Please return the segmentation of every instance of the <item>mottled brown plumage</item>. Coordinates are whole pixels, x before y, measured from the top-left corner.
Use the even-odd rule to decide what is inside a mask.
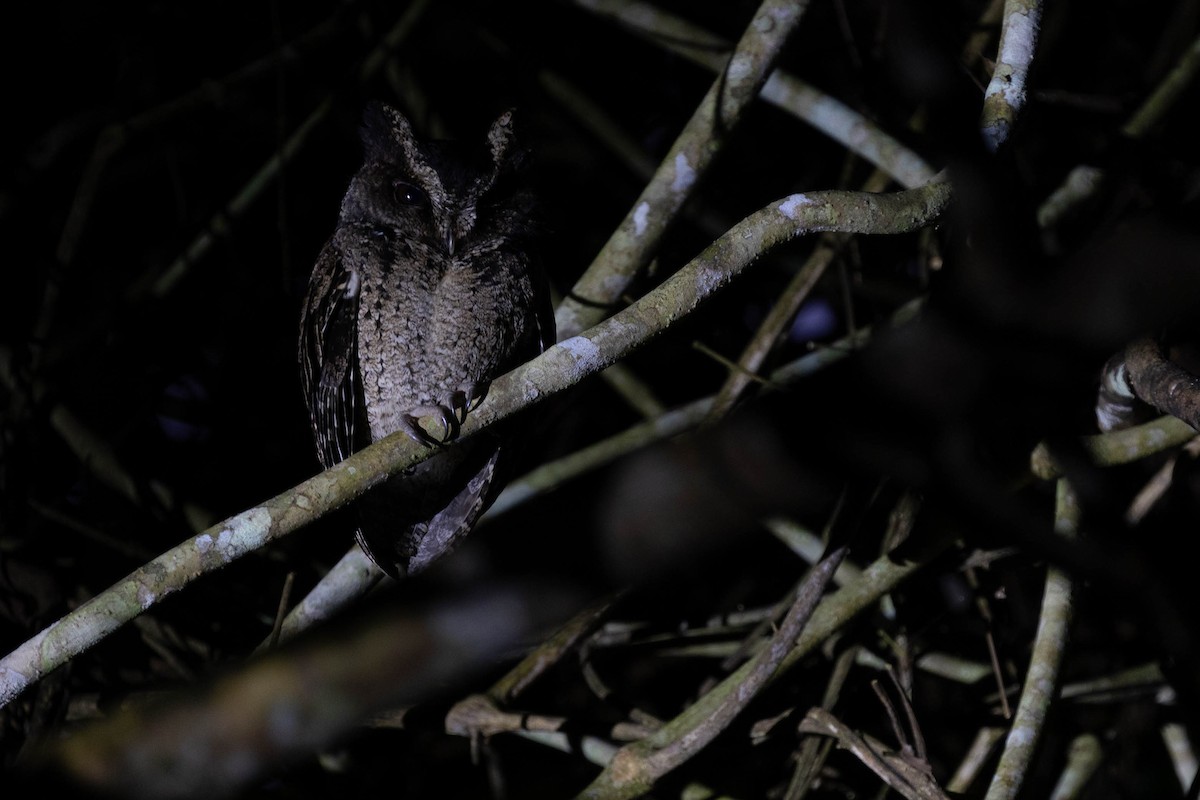
[[[514,174],[521,156],[513,136],[511,111],[493,123],[479,153],[444,143],[419,141],[404,116],[384,104],[369,106],[363,128],[364,162],[345,193],[336,230],[317,258],[302,311],[300,357],[304,391],[321,463],[328,467],[371,442],[400,430],[434,448],[455,437],[465,415],[480,401],[491,379],[535,355],[553,341],[553,317],[545,284],[531,254],[532,202]],[[512,439],[518,431],[490,431],[437,453],[405,474],[396,476],[360,500],[358,541],[375,563],[394,576],[422,571],[469,531],[499,489]],[[418,423],[423,416],[433,418],[429,429]]]

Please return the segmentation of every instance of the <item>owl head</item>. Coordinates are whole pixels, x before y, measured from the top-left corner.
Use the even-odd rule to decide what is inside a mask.
[[[525,155],[517,145],[513,131],[513,111],[505,111],[490,125],[484,146],[455,142],[424,141],[417,137],[408,121],[399,111],[379,101],[367,106],[361,131],[364,148],[364,164],[352,180],[341,207],[341,222],[370,225],[383,235],[402,231],[407,238],[424,233],[429,247],[440,248],[450,257],[483,236],[493,240],[498,231],[514,230],[514,208],[520,208],[524,201],[507,178],[517,170]]]

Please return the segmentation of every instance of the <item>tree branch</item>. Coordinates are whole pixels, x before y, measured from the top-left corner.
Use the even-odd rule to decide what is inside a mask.
[[[1027,95],[1026,81],[1036,48],[1041,18],[1041,0],[1006,0],[998,57],[992,79],[985,92],[982,125],[984,141],[992,151],[996,150],[1007,140],[1017,117],[1024,106]]]
[[[484,404],[466,420],[461,429],[462,439],[568,388],[620,360],[699,307],[770,248],[805,233],[821,230],[898,233],[922,227],[937,219],[950,201],[950,186],[943,181],[917,189],[884,196],[835,191],[790,196],[747,217],[676,274],[633,305],[581,335],[570,338],[493,382]],[[8,703],[38,678],[98,642],[125,623],[200,576],[296,530],[383,482],[389,475],[423,461],[431,453],[400,432],[359,451],[334,467],[263,503],[219,523],[160,556],[25,642],[0,662],[0,706]]]
[[[615,302],[638,272],[648,263],[669,223],[692,194],[699,179],[703,177],[745,109],[754,101],[788,38],[806,9],[807,1],[765,0],[743,35],[727,65],[703,99],[641,196],[571,291],[573,296],[566,298],[555,315],[560,339],[574,336],[604,317],[605,308]]]
[[[1042,608],[1022,695],[1000,760],[986,796],[987,800],[1007,800],[1018,795],[1045,724],[1049,708],[1059,689],[1058,677],[1065,652],[1068,630],[1073,614],[1074,585],[1070,576],[1056,567],[1050,567],[1047,572]],[[1080,510],[1073,492],[1065,480],[1058,481],[1054,528],[1059,536],[1074,537],[1078,531]]]

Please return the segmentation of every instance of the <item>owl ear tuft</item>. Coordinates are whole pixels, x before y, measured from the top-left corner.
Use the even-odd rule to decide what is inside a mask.
[[[514,149],[515,135],[513,125],[514,109],[509,109],[501,114],[492,124],[487,136],[493,163],[499,165],[510,158]]]
[[[487,140],[493,167],[493,180],[502,175],[516,174],[522,172],[528,161],[530,152],[518,142],[514,126],[515,109],[508,109],[495,120],[488,132]]]
[[[375,157],[394,151],[398,145],[405,141],[411,141],[413,134],[410,123],[398,110],[380,101],[370,101],[364,111],[363,122],[360,133],[363,144],[368,157]]]

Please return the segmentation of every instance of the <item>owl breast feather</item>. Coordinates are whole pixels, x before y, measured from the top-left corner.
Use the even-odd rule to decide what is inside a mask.
[[[454,263],[427,252],[406,263],[398,256],[384,268],[383,253],[372,253],[362,261],[358,310],[358,360],[362,378],[363,398],[373,441],[406,427],[413,410],[467,407],[486,388],[486,383],[511,366],[529,335],[528,309],[533,305],[533,289],[521,254],[491,250],[478,254],[478,260],[463,258]]]

